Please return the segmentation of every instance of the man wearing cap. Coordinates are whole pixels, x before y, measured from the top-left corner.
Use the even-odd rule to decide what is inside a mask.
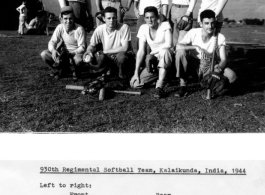
[[[66,6],[61,9],[61,19],[62,23],[57,26],[48,44],[48,50],[44,50],[41,54],[42,59],[52,68],[52,72],[51,76],[54,76],[57,80],[61,75],[61,70],[65,67],[65,62],[69,64],[73,74],[73,79],[77,81],[78,68],[82,62],[82,57],[85,50],[86,44],[85,40],[86,40],[84,28],[74,22],[74,16],[72,7]],[[57,47],[62,40],[62,47]],[[63,55],[59,53],[62,51]]]
[[[93,29],[88,29],[87,30],[88,26],[88,20],[92,20],[91,9],[91,0],[58,0],[60,4],[61,8],[68,5],[72,7],[76,23],[79,24],[85,28],[88,32]],[[90,28],[90,25],[89,27]]]
[[[106,7],[103,12],[103,19],[105,23],[97,27],[94,32],[90,40],[90,44],[88,46],[83,58],[90,68],[92,70],[97,73],[103,73],[105,72],[113,76],[117,76],[117,73],[120,78],[129,78],[129,73],[133,71],[133,67],[135,59],[131,43],[131,32],[129,27],[127,24],[117,23],[117,10],[112,7]]]

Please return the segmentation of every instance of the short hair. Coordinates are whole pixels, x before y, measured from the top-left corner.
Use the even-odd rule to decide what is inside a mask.
[[[62,15],[67,15],[72,13],[73,15],[73,8],[70,6],[64,6],[66,7],[62,7],[61,10],[61,14],[60,14],[62,18],[64,16]]]
[[[113,7],[106,7],[103,11],[102,13],[105,18],[105,14],[108,13],[115,13],[116,17],[117,15],[117,9]]]
[[[144,17],[146,13],[149,12],[153,12],[157,18],[159,16],[158,13],[158,11],[156,7],[152,6],[149,6],[145,8],[144,11]]]
[[[204,18],[214,18],[215,20],[215,12],[211,10],[207,9],[207,10],[202,11],[200,15],[200,21],[202,22]]]

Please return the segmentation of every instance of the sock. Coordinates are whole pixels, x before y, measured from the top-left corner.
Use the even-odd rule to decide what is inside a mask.
[[[162,80],[157,80],[156,84],[156,88],[163,88],[165,84],[166,83]]]

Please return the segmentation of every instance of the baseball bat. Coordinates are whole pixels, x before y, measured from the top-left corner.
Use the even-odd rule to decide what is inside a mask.
[[[215,71],[214,70],[215,60],[216,47],[218,38],[218,31],[215,27],[214,32],[215,43],[214,45],[212,57],[211,67],[210,68],[211,72]],[[212,99],[212,91],[211,89],[207,89],[207,93],[206,98],[208,100]]]
[[[99,96],[99,100],[102,101],[105,99],[105,88],[104,87],[100,89]]]
[[[70,85],[66,85],[66,89],[77,90],[82,90],[80,91],[85,90],[85,87],[83,86]]]
[[[110,90],[108,91],[112,91],[116,93],[125,94],[140,95],[142,94],[141,91],[132,91],[116,90]],[[85,87],[83,86],[70,85],[66,85],[66,89],[77,90],[81,90],[81,91],[85,90]],[[106,90],[105,88],[104,91],[104,97],[106,92]]]

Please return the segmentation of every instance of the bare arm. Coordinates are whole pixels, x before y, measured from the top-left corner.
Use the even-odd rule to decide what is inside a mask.
[[[127,3],[126,7],[127,11],[129,11],[131,7],[131,5],[133,1],[134,0],[128,0]]]
[[[197,0],[190,0],[188,9],[187,10],[186,15],[189,16],[190,16],[193,11],[196,4]]]
[[[216,17],[221,13],[228,1],[229,0],[219,0],[215,11]]]
[[[167,18],[168,13],[168,5],[167,4],[163,4],[162,7],[162,13],[167,19],[168,17]]]
[[[138,80],[139,84],[140,82],[140,67],[145,58],[146,54],[145,52],[146,42],[141,39],[139,39],[139,47],[136,57],[136,63],[135,68],[134,75],[131,79],[130,84],[132,88],[133,86],[133,85],[136,80]]]
[[[17,8],[16,9],[19,13],[20,11],[20,6]]]
[[[168,29],[165,33],[165,43],[164,43],[158,48],[150,53],[151,55],[155,55],[155,54],[159,53],[160,50],[163,49],[171,48],[173,46],[172,33],[170,29]]]
[[[140,17],[139,8],[139,1],[141,0],[137,1],[134,1],[134,11],[136,18],[139,18]]]
[[[215,70],[217,73],[216,69],[219,69],[220,71],[225,69],[227,64],[227,58],[225,50],[225,46],[221,46],[219,51],[220,59],[221,60],[220,63],[215,66]]]

